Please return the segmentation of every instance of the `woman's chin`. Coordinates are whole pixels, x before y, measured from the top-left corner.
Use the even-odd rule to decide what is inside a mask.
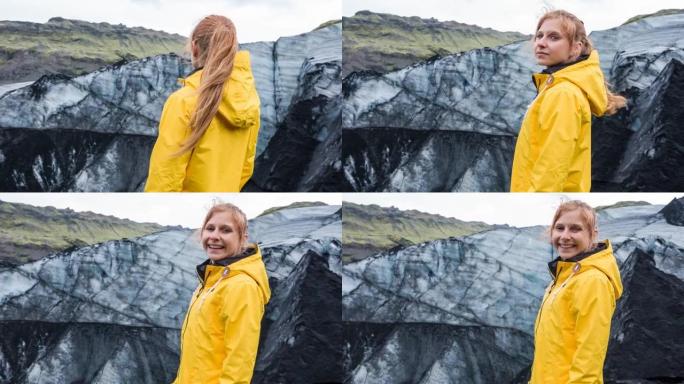
[[[229,257],[228,255],[222,252],[221,253],[215,252],[217,253],[211,252],[213,253],[207,253],[207,256],[210,260],[215,261],[219,261]]]

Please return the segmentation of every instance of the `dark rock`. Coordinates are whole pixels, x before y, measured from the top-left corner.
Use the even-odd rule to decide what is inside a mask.
[[[339,185],[343,178],[339,164],[341,135],[340,130],[341,97],[340,62],[314,63],[304,62],[298,86],[299,92],[294,98],[285,119],[279,126],[265,151],[257,158],[255,173],[246,190],[291,191],[299,190],[340,191]]]
[[[491,135],[474,132],[388,128],[343,129],[343,141],[342,156],[345,172],[344,191],[405,191],[409,192],[464,191],[507,191],[510,183],[510,167],[516,137],[503,135]]]
[[[150,153],[155,141],[153,137],[142,135],[87,131],[68,129],[52,130],[30,129],[5,129],[0,131],[0,190],[11,192],[19,191],[99,191],[110,192],[142,190],[147,174]],[[113,168],[117,170],[113,173],[109,171]]]
[[[632,89],[627,93],[629,109],[622,111],[615,116],[595,120],[596,124],[592,128],[592,143],[597,143],[593,148],[592,177],[595,182],[592,191],[634,191],[655,192],[680,191],[684,190],[684,149],[682,145],[681,127],[684,120],[684,63],[674,58],[669,62],[651,85],[637,93]]]
[[[605,377],[614,381],[625,380],[659,380],[663,382],[678,382],[669,380],[684,380],[684,343],[681,342],[684,328],[684,282],[676,277],[663,272],[656,267],[653,256],[637,248],[621,266],[621,273],[625,291],[617,305],[612,325],[611,336],[604,371]]]
[[[684,226],[684,198],[680,198],[678,199],[674,199],[660,211],[664,216],[668,224],[679,226]]]
[[[516,330],[481,327],[465,327],[440,324],[415,323],[393,324],[381,324],[350,322],[345,322],[345,383],[445,383],[504,383],[529,363],[528,359],[510,351],[525,351],[524,356],[532,353],[532,341],[529,335]]]
[[[293,271],[291,277],[278,284],[277,292],[268,307],[264,321],[267,325],[255,370],[253,383],[287,383],[298,382],[309,383],[340,382],[342,375],[342,326],[340,321],[341,307],[341,277],[330,271],[323,256],[310,252],[303,256]]]
[[[179,330],[145,327],[130,327],[112,324],[49,323],[36,321],[1,321],[0,332],[3,336],[0,342],[0,380],[7,383],[99,383],[110,382],[114,378],[120,382],[155,383],[173,381],[178,365],[179,354],[175,348],[169,348],[168,342],[179,338]]]

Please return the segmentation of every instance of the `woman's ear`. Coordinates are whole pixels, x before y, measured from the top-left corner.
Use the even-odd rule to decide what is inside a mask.
[[[571,54],[574,60],[580,57],[582,52],[583,45],[581,41],[577,41],[573,43],[571,51]]]
[[[191,59],[194,64],[196,62],[199,55],[199,50],[197,45],[194,40],[190,42],[191,54]]]

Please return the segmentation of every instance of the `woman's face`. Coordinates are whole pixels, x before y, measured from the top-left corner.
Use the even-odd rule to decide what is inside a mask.
[[[575,43],[575,50],[566,36],[562,32],[560,19],[556,18],[551,18],[544,21],[535,35],[534,46],[535,57],[538,64],[547,67],[571,61],[575,59],[579,56],[579,50],[582,43]]]
[[[588,227],[583,218],[579,209],[576,209],[562,213],[552,228],[552,243],[558,252],[560,257],[564,260],[577,255],[590,249],[592,244],[592,239],[593,229]]]
[[[238,254],[241,247],[242,241],[236,229],[232,216],[229,212],[218,212],[213,214],[207,222],[202,232],[201,239],[202,245],[209,258],[215,261],[234,256]]]

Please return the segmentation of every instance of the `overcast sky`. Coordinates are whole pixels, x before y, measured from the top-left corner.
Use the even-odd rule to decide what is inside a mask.
[[[78,0],[1,0],[2,11],[0,19],[5,20],[27,21],[44,23],[50,18],[56,16],[93,22],[106,22],[114,24],[124,24],[130,27],[139,26],[189,36],[195,24],[203,17],[210,14],[221,14],[231,18],[236,25],[239,42],[244,43],[258,41],[273,41],[282,36],[291,36],[311,31],[324,22],[341,18],[342,0],[152,0],[128,0],[106,1]]]
[[[251,219],[271,207],[288,205],[294,202],[307,201],[320,201],[330,205],[341,205],[342,193],[266,193],[250,194],[174,193],[4,193],[0,195],[0,201],[17,202],[38,206],[51,206],[62,209],[69,208],[79,212],[88,211],[132,220],[138,222],[150,222],[166,225],[180,225],[187,228],[196,228],[200,226],[205,215],[215,199],[235,204]]]
[[[19,202],[36,206],[52,206],[58,208],[70,208],[76,211],[89,211],[121,218],[126,218],[139,222],[152,222],[164,225],[179,225],[189,228],[197,228],[215,198],[235,204],[241,208],[249,218],[254,218],[268,208],[287,205],[301,201],[320,201],[330,205],[340,205],[343,200],[361,204],[375,204],[386,207],[393,206],[403,210],[413,209],[468,221],[482,221],[489,224],[506,224],[518,227],[537,225],[547,225],[561,200],[580,199],[593,206],[610,205],[620,201],[646,201],[653,204],[667,204],[674,198],[683,197],[684,193],[619,193],[565,194],[455,193],[262,193],[224,194],[199,193],[10,193],[0,193],[0,201]]]
[[[529,194],[509,193],[359,193],[343,194],[343,200],[359,204],[374,204],[386,207],[393,206],[403,210],[412,209],[467,221],[480,221],[490,224],[506,224],[518,227],[538,225],[548,225],[557,207],[562,200],[582,200],[594,207],[604,205],[610,205],[620,201],[645,201],[655,204],[667,204],[674,198],[683,197],[683,193],[676,194],[662,193],[590,193],[565,195],[549,193]]]
[[[404,16],[418,16],[424,18],[435,18],[442,21],[450,20],[492,28],[501,31],[516,31],[526,34],[533,34],[538,18],[544,13],[544,8],[564,9],[573,13],[581,19],[589,31],[609,29],[620,25],[633,16],[650,13],[669,8],[684,8],[684,3],[680,0],[657,0],[653,1],[633,0],[486,0],[419,0],[343,0],[343,16],[351,16],[360,10],[368,10],[381,13],[388,13]]]

